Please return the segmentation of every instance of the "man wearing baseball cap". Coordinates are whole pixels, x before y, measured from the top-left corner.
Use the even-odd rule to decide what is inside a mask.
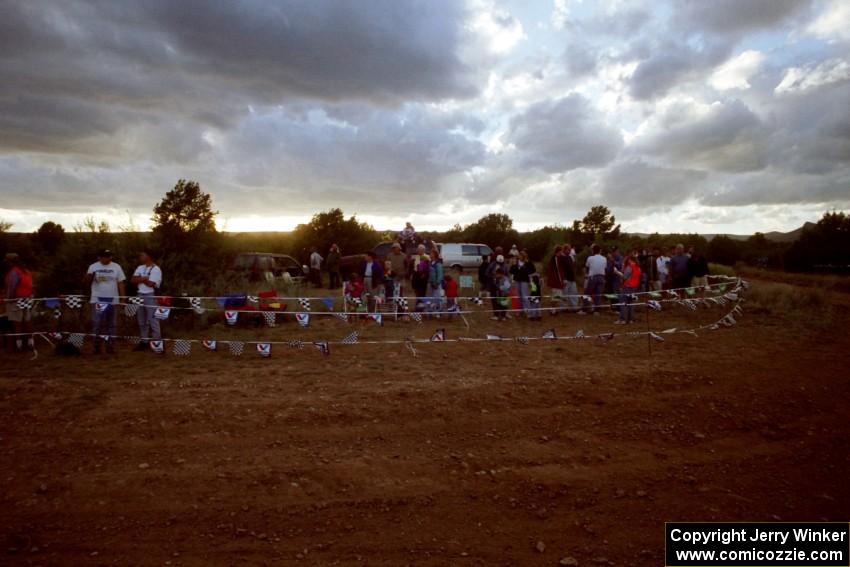
[[[112,252],[106,248],[98,253],[98,261],[89,266],[86,276],[86,283],[91,286],[91,296],[94,343],[94,353],[98,354],[100,350],[101,335],[106,335],[106,350],[109,354],[114,352],[114,339],[116,327],[116,318],[117,312],[115,306],[125,294],[125,275],[121,266],[116,263],[112,262]]]
[[[5,286],[6,308],[8,320],[14,325],[14,332],[19,335],[15,337],[15,347],[17,351],[23,350],[23,337],[20,333],[32,333],[32,307],[21,307],[18,303],[19,299],[31,298],[33,294],[33,281],[31,273],[22,263],[18,254],[14,253],[7,253],[4,259],[9,268],[5,278]],[[27,340],[28,349],[33,349],[33,335],[28,335]]]

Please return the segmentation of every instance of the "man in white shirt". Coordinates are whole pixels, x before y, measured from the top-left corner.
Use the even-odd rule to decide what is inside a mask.
[[[136,269],[130,281],[137,285],[138,296],[142,299],[142,303],[139,307],[136,314],[141,340],[134,350],[140,351],[148,349],[148,339],[161,340],[160,321],[153,316],[157,306],[156,295],[162,284],[162,272],[159,266],[154,263],[152,254],[148,251],[142,251],[139,256],[140,265]]]
[[[670,257],[657,248],[655,254],[657,255],[656,262],[656,267],[657,279],[654,283],[654,290],[659,291],[663,289],[668,279],[669,273],[669,269]]]
[[[585,266],[586,270],[585,290],[585,294],[592,297],[593,306],[591,312],[598,314],[596,308],[600,306],[605,284],[605,275],[607,264],[607,258],[601,254],[601,249],[599,245],[592,246],[592,255],[587,258]]]
[[[317,287],[322,287],[321,272],[321,266],[323,259],[315,247],[311,249],[311,253],[309,258],[310,264],[310,275],[313,282]]]
[[[112,253],[109,249],[98,252],[98,261],[89,266],[86,276],[86,283],[91,286],[91,296],[94,343],[94,353],[98,354],[100,350],[101,335],[107,335],[106,349],[109,354],[114,352],[113,342],[116,326],[116,313],[115,304],[120,302],[120,297],[125,296],[125,275],[121,266],[112,261]]]

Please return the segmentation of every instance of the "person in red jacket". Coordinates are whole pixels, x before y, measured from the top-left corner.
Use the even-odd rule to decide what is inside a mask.
[[[619,319],[614,323],[619,324],[627,324],[633,322],[633,308],[631,304],[633,297],[631,297],[639,291],[641,276],[641,269],[637,257],[639,251],[635,250],[625,256],[622,272],[615,268],[616,274],[622,279],[623,285],[619,300],[620,305],[619,310]]]
[[[5,296],[7,300],[6,306],[8,319],[14,326],[15,334],[32,333],[32,308],[19,305],[18,299],[29,299],[33,297],[33,285],[32,274],[22,263],[17,253],[7,253],[4,258],[9,268],[5,278]],[[16,336],[15,344],[17,352],[23,350],[23,336]],[[34,347],[33,336],[30,334],[27,338],[27,346],[31,351]]]

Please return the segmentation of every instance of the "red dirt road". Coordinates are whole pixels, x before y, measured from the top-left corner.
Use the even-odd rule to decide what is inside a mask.
[[[571,556],[580,565],[663,565],[664,520],[847,520],[850,512],[850,347],[844,310],[814,329],[767,314],[745,316],[736,329],[670,338],[647,357],[645,341],[630,340],[516,344],[464,343],[421,346],[416,360],[403,347],[337,347],[328,359],[311,350],[282,352],[270,360],[196,352],[186,359],[125,352],[111,357],[69,359],[0,355],[0,479],[0,563],[11,565],[259,565],[263,564],[476,565],[554,565]],[[558,322],[576,326],[576,316]]]

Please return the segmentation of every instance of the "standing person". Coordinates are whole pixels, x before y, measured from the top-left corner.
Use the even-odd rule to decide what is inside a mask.
[[[670,259],[670,270],[672,281],[672,289],[676,290],[679,295],[683,296],[685,288],[690,287],[690,275],[688,265],[689,259],[685,252],[684,244],[678,244],[675,249],[675,253]]]
[[[113,338],[115,334],[117,312],[114,305],[120,302],[120,298],[125,296],[125,284],[126,278],[122,267],[116,263],[112,262],[112,252],[106,248],[98,253],[98,261],[89,266],[86,275],[86,284],[91,286],[91,296],[94,343],[94,353],[99,355],[100,351],[101,334],[107,335],[106,348],[107,353],[114,353]]]
[[[548,286],[552,291],[553,297],[556,301],[562,304],[565,299],[557,296],[562,295],[565,283],[562,270],[564,253],[562,245],[557,245],[554,249],[553,254],[546,271],[546,282]],[[556,309],[550,312],[555,316],[558,312]]]
[[[331,246],[324,264],[329,274],[329,289],[337,290],[341,287],[340,272],[341,253],[338,245],[334,243]]]
[[[619,274],[623,282],[623,286],[619,298],[619,317],[615,324],[627,324],[633,322],[633,318],[632,295],[638,292],[641,280],[641,268],[638,259],[638,251],[634,250],[631,254],[627,254],[624,260],[624,268]]]
[[[605,284],[605,276],[607,265],[607,258],[601,254],[601,249],[599,245],[593,245],[592,250],[592,255],[587,258],[585,265],[586,280],[585,283],[585,294],[590,295],[592,299],[592,306],[591,311],[594,315],[598,314],[597,308],[600,306]]]
[[[440,307],[442,302],[444,278],[444,273],[443,262],[436,247],[431,249],[431,259],[429,272],[428,289],[428,294],[431,298],[431,309],[435,311],[440,311]]]
[[[142,251],[139,256],[140,265],[136,269],[130,281],[137,285],[138,296],[143,300],[136,313],[141,341],[133,350],[138,351],[148,350],[148,339],[161,340],[160,322],[154,315],[157,305],[156,299],[157,293],[162,284],[162,272],[160,267],[155,264],[152,254],[148,251]]]
[[[638,260],[641,270],[641,279],[639,289],[641,293],[648,291],[656,277],[654,273],[655,268],[654,255],[649,252],[646,248],[642,248],[638,256]]]
[[[507,306],[510,301],[509,295],[511,286],[510,278],[504,272],[503,268],[499,267],[494,271],[493,280],[493,289],[495,289],[493,297],[493,307],[494,313],[491,319],[495,320],[504,321],[507,317]],[[504,265],[504,258],[501,264]]]
[[[413,270],[411,282],[416,298],[415,302],[417,306],[424,305],[425,299],[427,295],[428,282],[430,271],[430,257],[425,253],[426,249],[424,245],[420,244],[417,248],[417,253],[413,258]]]
[[[394,278],[394,286],[391,291],[388,287],[388,297],[403,296],[403,283],[407,273],[409,261],[400,244],[397,242],[392,245],[391,252],[387,255],[387,259],[389,266]]]
[[[658,248],[655,248],[654,254],[656,258],[655,262],[656,268],[656,277],[653,287],[655,291],[660,291],[665,288],[669,274],[669,264],[670,258]]]
[[[688,268],[691,279],[691,286],[697,288],[700,297],[704,297],[705,289],[708,283],[707,278],[709,271],[708,263],[706,257],[698,250],[694,250],[691,257],[688,262]]]
[[[561,258],[561,262],[564,281],[563,292],[571,311],[575,311],[578,306],[578,294],[576,280],[575,257],[575,253],[570,244],[566,244],[563,250],[563,254]]]
[[[511,260],[513,260],[519,258],[520,254],[520,252],[516,244],[513,244],[508,254]]]
[[[6,315],[9,322],[13,324],[14,333],[19,334],[15,339],[15,351],[23,351],[23,337],[20,333],[32,333],[32,308],[21,308],[18,304],[18,299],[28,299],[33,297],[33,281],[31,272],[23,265],[18,254],[14,253],[7,253],[4,260],[9,267],[5,277],[5,297],[9,300],[6,304]],[[26,339],[28,349],[34,350],[34,337],[30,334]]]
[[[531,277],[536,271],[534,264],[529,261],[527,252],[524,250],[519,253],[519,256],[515,264],[511,266],[510,270],[517,288],[517,294],[523,312],[527,318],[535,317],[531,310]]]
[[[505,263],[505,259],[501,252],[501,247],[497,247],[492,258],[493,258],[488,267],[486,273],[488,281],[488,289],[491,299],[491,305],[494,313],[500,303],[499,299],[498,284],[496,276],[497,270],[501,270],[504,277],[510,281],[506,274]]]
[[[444,278],[444,282],[446,301],[446,311],[449,312],[457,311],[458,283],[450,274],[445,274]]]
[[[611,272],[612,276],[611,283],[611,293],[616,294],[620,294],[623,283],[622,277],[618,274],[622,273],[624,261],[624,256],[620,251],[618,246],[614,246],[612,250],[611,257],[613,263]]]
[[[403,243],[408,244],[414,244],[418,238],[417,234],[411,222],[406,222],[405,228],[398,234],[398,240]]]
[[[489,279],[487,273],[488,268],[490,263],[490,256],[486,255],[483,255],[480,264],[478,268],[478,276],[479,288],[481,293],[479,295],[483,293],[489,293]]]
[[[323,260],[322,256],[318,252],[316,248],[312,247],[309,259],[310,265],[310,272],[311,280],[317,288],[322,288],[321,268]]]
[[[384,277],[384,269],[381,263],[377,260],[376,255],[372,250],[367,255],[366,259],[361,266],[360,273],[362,279],[365,292],[374,295],[377,290],[383,285]]]

